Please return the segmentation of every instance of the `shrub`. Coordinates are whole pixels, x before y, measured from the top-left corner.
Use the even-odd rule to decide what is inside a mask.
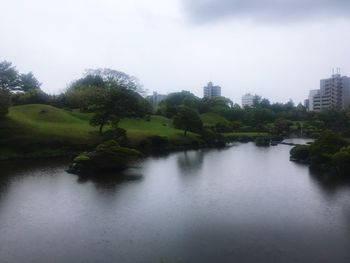
[[[310,158],[310,146],[304,145],[300,145],[293,147],[290,152],[290,157],[292,160],[304,162],[309,162]]]
[[[0,118],[4,117],[8,112],[8,109],[10,105],[10,95],[8,91],[1,89],[0,90]]]
[[[90,161],[90,157],[85,154],[82,154],[78,155],[78,156],[74,158],[74,162],[79,162]]]

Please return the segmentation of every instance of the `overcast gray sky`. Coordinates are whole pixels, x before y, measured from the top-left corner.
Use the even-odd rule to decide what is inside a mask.
[[[343,75],[350,75],[350,1],[346,0],[145,0],[8,0],[0,0],[0,60],[7,60],[13,62],[21,72],[32,71],[43,84],[42,89],[49,93],[57,93],[65,88],[69,82],[80,77],[85,68],[107,67],[123,71],[139,78],[145,89],[165,93],[181,90],[189,90],[202,97],[202,88],[209,80],[223,87],[223,95],[239,103],[242,95],[247,92],[259,94],[272,100],[284,102],[291,98],[297,103],[307,97],[308,90],[318,88],[320,79],[331,75],[333,67],[341,67]]]

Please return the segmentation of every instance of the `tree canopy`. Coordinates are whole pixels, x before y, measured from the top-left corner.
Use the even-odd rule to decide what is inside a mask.
[[[20,81],[18,72],[11,62],[3,61],[4,62],[0,62],[0,89],[8,91],[20,90]]]
[[[203,124],[200,118],[198,113],[193,109],[187,106],[182,105],[177,108],[177,113],[174,118],[174,125],[176,128],[184,130],[184,135],[186,136],[188,131],[198,132],[202,130]]]

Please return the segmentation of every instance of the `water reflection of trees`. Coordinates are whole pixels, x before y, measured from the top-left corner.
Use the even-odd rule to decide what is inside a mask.
[[[313,181],[326,193],[330,195],[335,194],[340,190],[348,188],[350,188],[350,176],[338,175],[334,173],[329,173],[310,169],[310,175]]]
[[[205,151],[199,150],[197,151],[186,151],[181,154],[179,154],[177,159],[178,167],[180,168],[181,172],[186,174],[191,173],[195,171],[199,171],[202,167],[205,153]]]
[[[95,174],[83,175],[79,175],[77,181],[78,183],[82,184],[92,182],[97,189],[108,191],[115,191],[117,187],[118,187],[123,184],[130,182],[136,181],[140,181],[143,179],[143,175],[138,173],[132,169],[131,169],[121,172],[100,172]]]
[[[48,175],[52,175],[58,170],[62,169],[68,165],[68,161],[63,158],[47,159],[28,159],[20,160],[0,161],[0,191],[1,193],[5,192],[11,182],[12,181],[32,174],[39,173],[45,173]]]

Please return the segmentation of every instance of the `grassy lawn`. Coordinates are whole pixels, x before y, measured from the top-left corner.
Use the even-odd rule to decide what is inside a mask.
[[[32,105],[27,105],[11,107],[7,116],[0,124],[0,155],[9,155],[15,152],[42,152],[47,150],[52,152],[67,148],[72,149],[79,149],[90,148],[98,142],[97,132],[97,128],[91,127],[89,123],[92,114],[77,112],[79,111],[68,111],[45,105],[34,104]],[[171,120],[161,116],[151,116],[149,121],[142,119],[125,119],[120,122],[120,127],[126,129],[129,140],[133,145],[137,145],[142,140],[155,135],[167,137],[176,145],[180,145],[192,140],[197,139],[198,135],[189,132],[187,137],[183,137],[183,131],[173,128]]]
[[[25,130],[23,132],[37,136],[42,136],[42,138],[49,137],[50,140],[59,139],[74,142],[74,140],[87,143],[91,139],[91,132],[96,131],[96,129],[90,126],[88,121],[86,120],[88,117],[81,113],[77,113],[66,111],[47,105],[26,105],[22,106],[11,107],[7,118],[14,123],[22,126]]]
[[[228,120],[221,116],[215,113],[208,112],[210,113],[205,113],[200,115],[202,121],[205,127],[206,126],[214,126],[218,123],[223,123],[227,124],[229,123]]]
[[[160,116],[151,116],[151,118],[149,121],[142,119],[125,119],[121,121],[119,126],[127,130],[128,138],[133,141],[139,141],[147,137],[153,136],[155,135],[167,137],[170,139],[178,139],[183,138],[184,131],[176,129],[172,126],[172,122],[170,119]],[[188,136],[190,137],[197,136],[192,133],[188,133]]]

